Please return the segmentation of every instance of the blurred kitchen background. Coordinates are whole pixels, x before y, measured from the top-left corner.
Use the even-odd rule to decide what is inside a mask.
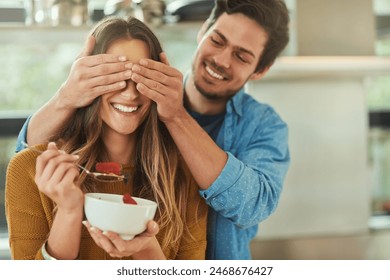
[[[274,215],[260,225],[259,233],[252,245],[254,259],[390,259],[390,0],[287,0],[291,18],[291,42],[264,79],[248,85],[249,90],[257,100],[271,104],[289,125],[292,162],[278,208]],[[171,64],[184,72],[190,67],[191,58],[196,46],[196,34],[213,5],[213,1],[188,0],[0,0],[0,232],[0,259],[10,259],[4,207],[5,173],[9,159],[14,155],[16,137],[26,117],[49,99],[66,78],[72,62],[77,57],[92,24],[108,15],[133,15],[147,22],[161,39]]]

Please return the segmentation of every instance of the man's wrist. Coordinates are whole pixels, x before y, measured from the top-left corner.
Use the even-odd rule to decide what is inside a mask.
[[[55,109],[64,112],[68,112],[69,114],[73,114],[76,109],[72,104],[67,104],[66,100],[69,99],[65,96],[67,95],[66,91],[66,87],[65,83],[61,85],[61,86],[57,91],[52,100],[54,105]]]
[[[167,119],[162,119],[162,121],[167,127],[172,126],[170,127],[181,126],[182,123],[185,123],[188,118],[192,118],[188,113],[184,107],[181,107],[177,112],[174,117]]]

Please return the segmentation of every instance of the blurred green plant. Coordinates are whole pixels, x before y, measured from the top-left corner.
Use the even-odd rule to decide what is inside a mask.
[[[370,80],[369,85],[367,88],[367,105],[369,111],[390,111],[390,73],[389,75],[372,78]],[[376,41],[375,47],[377,56],[390,56],[390,38],[383,38]]]
[[[16,45],[6,44],[0,46],[0,52],[2,55],[2,67],[0,67],[0,78],[2,82],[0,84],[0,110],[35,110],[51,98],[59,87],[65,80],[69,71],[71,64],[79,51],[80,45],[66,45],[48,46],[44,44],[38,45]]]
[[[390,75],[388,76],[381,76],[373,78],[371,77],[367,87],[367,103],[368,111],[390,111]]]
[[[390,38],[386,39],[385,39],[377,41],[375,46],[376,50],[376,54],[379,56],[390,56]]]

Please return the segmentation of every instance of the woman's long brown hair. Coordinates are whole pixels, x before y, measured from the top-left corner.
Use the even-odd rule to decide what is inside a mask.
[[[165,125],[158,119],[156,103],[152,102],[150,113],[138,129],[133,180],[134,195],[154,200],[159,204],[156,219],[161,229],[165,229],[166,234],[161,245],[163,249],[179,241],[186,227],[186,207],[188,196],[188,191],[193,180],[180,157],[179,152]],[[104,125],[99,113],[100,109],[101,98],[97,98],[91,105],[78,109],[74,116],[53,140],[61,143],[61,149],[80,156],[78,163],[92,170],[97,161],[110,161],[101,137],[104,132]],[[159,55],[162,51],[161,45],[151,30],[143,23],[132,17],[127,19],[117,18],[107,18],[97,24],[92,33],[96,40],[93,54],[105,53],[111,43],[119,39],[138,39],[146,42],[150,51],[150,58],[160,61]],[[86,192],[93,190],[93,182],[84,174],[80,179],[81,188]]]

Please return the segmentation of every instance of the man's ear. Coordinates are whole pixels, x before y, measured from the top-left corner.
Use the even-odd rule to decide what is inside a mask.
[[[267,72],[269,71],[269,67],[265,68],[265,69],[261,71],[255,72],[249,77],[249,80],[259,80],[264,77]]]
[[[201,41],[207,30],[209,23],[209,19],[207,19],[202,25],[199,31],[198,30],[197,39],[197,40],[198,45]]]

